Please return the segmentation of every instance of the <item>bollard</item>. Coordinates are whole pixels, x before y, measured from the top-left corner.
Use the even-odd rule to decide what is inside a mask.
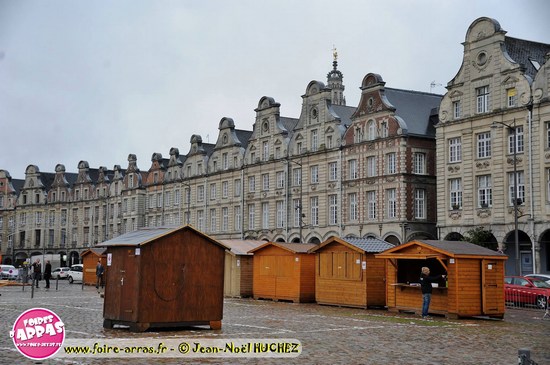
[[[56,291],[58,291],[58,286],[59,278],[59,274],[56,278]]]
[[[33,299],[34,295],[34,282],[32,286],[31,284],[31,299]]]
[[[531,363],[530,360],[530,350],[528,349],[523,348],[518,350],[518,364],[521,365],[528,365]]]

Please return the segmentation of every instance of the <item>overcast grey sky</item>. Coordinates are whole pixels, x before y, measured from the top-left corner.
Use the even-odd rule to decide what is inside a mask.
[[[431,82],[444,85],[456,75],[462,60],[462,46],[468,26],[479,16],[495,18],[511,36],[550,44],[550,3],[545,0],[458,0],[394,0],[382,1],[360,0],[191,0],[168,1],[164,0],[28,1],[0,0],[0,169],[8,170],[13,178],[23,178],[27,166],[34,163],[44,172],[53,172],[59,162],[70,172],[76,172],[79,160],[87,160],[91,168],[120,166],[126,169],[128,153],[137,154],[139,169],[148,170],[153,152],[159,152],[167,158],[171,147],[178,147],[181,155],[188,153],[191,134],[200,134],[205,142],[216,143],[220,118],[233,117],[238,129],[252,130],[258,102],[262,96],[270,96],[280,103],[282,116],[298,117],[305,88],[312,79],[326,83],[326,75],[332,66],[332,47],[336,46],[339,56],[339,69],[344,75],[347,105],[357,106],[360,95],[359,87],[364,76],[371,71],[382,75],[388,87],[444,93],[444,86],[429,87]]]

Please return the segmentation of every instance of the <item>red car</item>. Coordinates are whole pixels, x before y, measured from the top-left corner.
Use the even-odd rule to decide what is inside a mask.
[[[505,284],[505,294],[506,302],[512,302],[517,304],[530,305],[536,306],[542,309],[548,308],[547,307],[550,296],[550,284],[542,280],[531,277],[519,276],[506,276],[504,280]]]

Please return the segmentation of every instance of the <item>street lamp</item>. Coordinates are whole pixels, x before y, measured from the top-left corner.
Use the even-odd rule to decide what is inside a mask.
[[[516,270],[516,275],[521,275],[520,255],[519,244],[518,219],[518,187],[517,164],[517,130],[515,117],[512,125],[497,121],[493,121],[492,128],[497,128],[497,123],[502,125],[508,129],[513,136],[513,145],[512,143],[513,150],[514,188],[513,195],[512,199],[513,201],[514,215],[514,231]]]

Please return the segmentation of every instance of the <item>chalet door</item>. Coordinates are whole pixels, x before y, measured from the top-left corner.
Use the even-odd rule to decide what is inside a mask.
[[[116,266],[115,265],[114,258],[112,267],[115,277],[114,284],[120,296],[120,302],[118,319],[124,321],[137,321],[138,293],[137,287],[138,283],[138,256],[135,255],[135,249],[131,248],[126,250],[123,254],[118,255],[119,259]]]
[[[481,261],[482,269],[482,311],[484,315],[489,315],[502,312],[501,311],[502,304],[504,300],[503,293],[503,286],[504,284],[501,276],[499,277],[498,273],[502,273],[503,269],[500,265],[504,265],[502,261],[485,260]]]

